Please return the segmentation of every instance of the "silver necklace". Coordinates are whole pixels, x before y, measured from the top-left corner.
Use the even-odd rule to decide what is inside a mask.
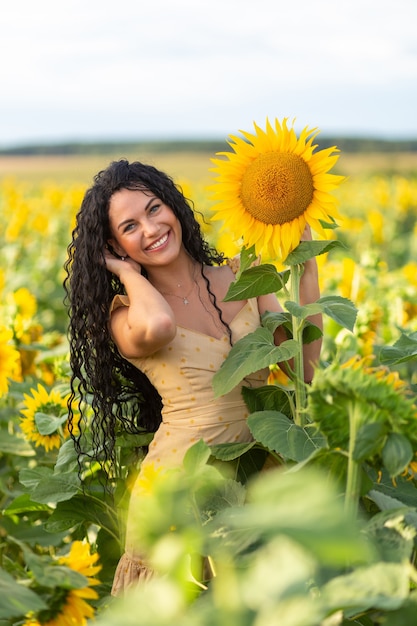
[[[182,300],[184,305],[188,305],[189,303],[188,297],[189,297],[193,290],[196,283],[194,279],[190,290],[185,296],[173,294],[173,293],[166,292],[162,292],[161,291],[162,295],[167,295],[172,296],[178,298]],[[180,289],[181,285],[182,284],[178,283],[177,285]]]

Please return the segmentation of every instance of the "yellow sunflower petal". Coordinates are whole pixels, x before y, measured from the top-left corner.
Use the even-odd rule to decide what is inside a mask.
[[[255,244],[258,255],[267,250],[270,256],[285,256],[298,245],[306,223],[323,230],[319,221],[331,221],[337,218],[336,199],[330,194],[345,178],[328,173],[337,161],[339,155],[334,155],[338,148],[332,147],[317,152],[314,142],[318,133],[317,129],[304,128],[298,136],[285,117],[282,122],[276,119],[273,126],[267,118],[265,131],[254,122],[254,133],[241,131],[243,138],[233,136],[229,142],[234,152],[217,153],[223,158],[211,159],[214,166],[211,171],[217,175],[215,184],[210,186],[210,191],[215,202],[213,219],[222,219],[238,241],[243,238],[248,245]]]

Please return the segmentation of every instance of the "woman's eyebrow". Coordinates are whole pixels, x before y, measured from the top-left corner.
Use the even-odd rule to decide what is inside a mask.
[[[125,225],[133,221],[133,219],[131,218],[129,218],[125,220],[118,224],[117,229],[119,230]],[[156,196],[152,196],[148,202],[145,207],[145,211],[149,208],[150,204],[156,199]]]

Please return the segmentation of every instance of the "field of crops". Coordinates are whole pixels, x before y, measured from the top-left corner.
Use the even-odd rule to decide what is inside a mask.
[[[102,469],[92,464],[79,467],[66,426],[66,399],[70,390],[66,333],[67,315],[63,301],[64,263],[77,209],[94,174],[116,157],[137,158],[168,172],[206,218],[204,229],[209,240],[231,257],[240,251],[216,221],[210,225],[210,205],[206,188],[210,181],[210,154],[169,154],[0,157],[0,493],[2,517],[0,524],[0,624],[64,626],[89,623],[96,613],[96,624],[205,625],[216,624],[310,626],[349,624],[397,626],[416,622],[417,449],[417,154],[342,154],[335,171],[348,177],[337,192],[341,219],[332,236],[343,245],[318,256],[322,296],[332,297],[331,315],[325,317],[322,360],[307,402],[315,430],[281,425],[279,443],[254,425],[259,452],[270,451],[282,469],[261,475],[246,468],[257,463],[255,450],[243,453],[234,475],[219,478],[204,449],[195,449],[181,478],[155,479],[153,502],[143,514],[142,533],[165,570],[165,577],[151,585],[148,597],[143,590],[122,605],[113,606],[108,592],[123,542],[123,517],[127,496],[126,485],[138,469],[142,440],[120,438],[120,464],[109,493],[102,490]],[[184,578],[184,553],[213,554],[218,574],[204,591]],[[288,385],[272,367],[270,381],[283,401]],[[191,492],[200,515],[189,513]],[[252,413],[271,412],[269,405],[253,407]],[[201,494],[201,480],[211,487]],[[254,481],[243,495],[248,476]],[[141,605],[144,615],[139,619],[136,607]],[[170,509],[169,525],[163,514]],[[347,319],[354,308],[354,323]],[[249,507],[241,507],[247,496]]]

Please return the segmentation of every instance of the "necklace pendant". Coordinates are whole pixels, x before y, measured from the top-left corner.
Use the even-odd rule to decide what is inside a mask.
[[[183,297],[183,303],[184,305],[188,305],[189,304],[189,300],[185,297]]]

